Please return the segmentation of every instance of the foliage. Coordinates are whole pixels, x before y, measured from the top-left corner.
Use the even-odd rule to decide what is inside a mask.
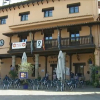
[[[39,82],[41,80],[41,76],[39,74],[38,78]]]
[[[10,77],[14,79],[17,77],[18,77],[18,75],[17,71],[13,70],[12,69],[9,73]]]
[[[22,81],[24,82],[21,84],[25,85],[28,85],[28,81],[26,79]]]
[[[94,87],[98,87],[96,86],[98,85],[96,81],[94,84]]]
[[[99,80],[100,76],[99,71],[100,73],[100,67],[98,66],[92,65],[91,67],[90,65],[91,74],[92,82],[95,87],[100,86],[100,84]]]
[[[85,81],[86,85],[93,85],[93,84],[90,80],[86,80],[88,81]]]
[[[19,67],[19,72],[30,72],[34,66],[30,63],[26,62],[25,62],[23,63],[22,63],[18,65]]]

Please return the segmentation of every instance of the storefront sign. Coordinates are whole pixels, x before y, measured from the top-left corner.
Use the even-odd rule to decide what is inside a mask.
[[[37,48],[42,48],[42,40],[37,40]]]
[[[15,42],[17,43],[12,43],[12,49],[19,49],[26,48],[26,42]]]
[[[23,79],[28,79],[28,72],[20,72],[20,77],[18,78]]]

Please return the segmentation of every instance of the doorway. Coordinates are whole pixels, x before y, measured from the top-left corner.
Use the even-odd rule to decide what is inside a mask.
[[[83,74],[84,76],[84,69],[85,63],[76,63],[72,64],[75,66],[75,76],[76,74],[80,77],[82,77]]]
[[[53,64],[49,65],[52,67],[52,81],[53,79],[53,73],[56,73],[57,65],[58,64]]]

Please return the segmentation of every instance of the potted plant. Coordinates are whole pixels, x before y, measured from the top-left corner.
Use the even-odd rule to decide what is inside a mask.
[[[19,67],[19,71],[18,69],[19,73],[19,77],[22,81],[23,79],[23,89],[28,89],[28,83],[27,78],[28,80],[28,73],[29,75],[32,71],[33,66],[34,67],[31,63],[25,62],[22,63],[18,65]]]
[[[92,59],[90,57],[88,60],[88,64],[92,64]]]
[[[14,78],[18,77],[18,72],[15,70],[11,70],[9,73],[9,74],[12,79],[16,79]]]
[[[25,79],[22,84],[23,84],[23,89],[28,89],[28,81]]]

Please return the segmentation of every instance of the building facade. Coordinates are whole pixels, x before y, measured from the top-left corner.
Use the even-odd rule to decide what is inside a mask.
[[[29,78],[36,78],[40,75],[43,78],[48,71],[49,75],[49,79],[52,79],[53,72],[55,72],[57,65],[57,59],[59,51],[60,50],[62,50],[64,54],[65,58],[66,67],[71,71],[76,74],[80,76],[84,75],[86,80],[89,80],[90,76],[89,71],[90,71],[89,66],[90,68],[89,64],[90,58],[92,64],[100,65],[100,60],[99,62],[100,54],[99,50],[100,42],[100,33],[99,35],[100,29],[100,24],[98,12],[98,1],[96,0],[32,0],[4,6],[0,7],[0,58],[1,62],[0,66],[1,74],[1,78],[4,78],[4,76],[9,74],[10,68],[11,65],[15,67],[21,62],[22,53],[26,51],[28,58],[28,62],[32,63],[35,67],[34,72],[36,73],[31,75],[30,74]],[[68,78],[69,76],[67,73],[66,77]]]

